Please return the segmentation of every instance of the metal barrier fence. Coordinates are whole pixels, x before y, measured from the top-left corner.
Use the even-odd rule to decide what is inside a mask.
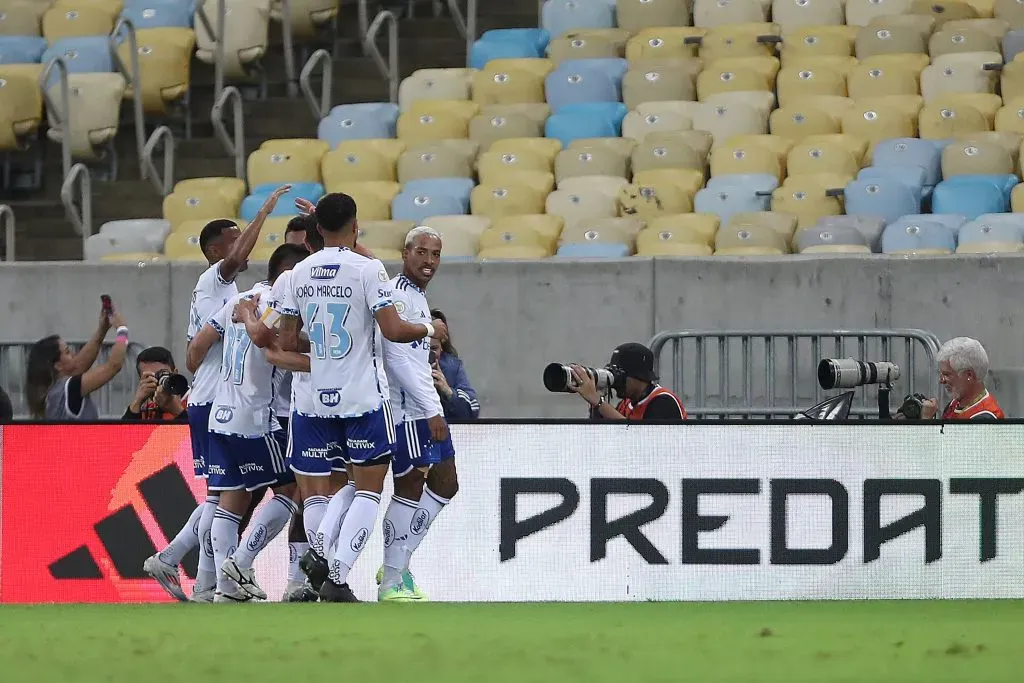
[[[900,329],[896,330],[796,330],[688,331],[659,333],[650,342],[657,368],[662,370],[661,383],[680,395],[690,417],[733,419],[789,418],[825,399],[817,380],[817,365],[821,359],[854,357],[860,360],[893,362],[901,367],[901,375],[892,392],[893,411],[906,394],[920,392],[930,396],[939,396],[938,372],[936,357],[940,342],[934,334],[921,330]],[[874,418],[878,415],[877,386],[865,386],[857,389],[850,418]]]
[[[138,382],[135,367],[136,357],[146,347],[137,343],[130,343],[123,368],[114,379],[90,396],[96,405],[101,418],[119,418],[131,400]],[[29,412],[24,392],[28,355],[29,351],[34,342],[10,342],[0,344],[0,383],[11,397],[15,418],[28,418]],[[101,363],[106,361],[114,342],[104,342],[96,362]],[[84,346],[85,342],[79,341],[67,341],[68,345],[75,351]]]

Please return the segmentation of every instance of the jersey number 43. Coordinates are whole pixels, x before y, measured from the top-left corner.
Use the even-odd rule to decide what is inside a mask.
[[[329,303],[322,306],[312,302],[307,304],[305,309],[308,333],[312,351],[316,358],[323,360],[328,359],[339,360],[347,356],[353,346],[351,336],[344,326],[350,310],[350,305],[346,303]]]

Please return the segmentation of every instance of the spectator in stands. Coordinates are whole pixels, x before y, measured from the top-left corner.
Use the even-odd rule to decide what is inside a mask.
[[[654,369],[654,353],[647,347],[638,343],[628,343],[618,346],[613,352],[607,367],[616,366],[623,376],[621,386],[617,381],[613,388],[621,400],[614,409],[597,389],[595,381],[583,367],[578,365],[571,366],[577,385],[574,390],[591,406],[591,418],[614,421],[674,421],[687,419],[687,415],[680,398],[669,390],[657,384]]]
[[[187,414],[184,396],[167,391],[167,387],[161,385],[161,378],[178,374],[171,351],[163,347],[149,347],[142,351],[136,359],[136,369],[140,380],[132,400],[122,417],[122,421],[170,421],[187,424]]]
[[[987,389],[984,382],[989,370],[989,361],[986,351],[978,340],[967,337],[957,337],[946,342],[940,348],[938,354],[940,382],[951,399],[941,415],[941,419],[950,420],[992,421],[1004,418],[1004,414],[997,402]],[[922,419],[932,419],[938,414],[938,399],[933,398],[923,402]]]
[[[436,339],[431,340],[432,371],[435,388],[439,394],[446,419],[475,419],[479,417],[480,408],[476,393],[471,385],[463,363],[452,343],[450,333],[440,340]],[[447,326],[448,322],[444,313],[438,309],[433,309],[430,314],[435,322],[439,320]]]
[[[99,413],[90,395],[110,382],[122,368],[129,341],[128,329],[121,314],[114,310],[108,311],[104,309],[101,313],[98,328],[90,340],[75,354],[59,335],[52,335],[39,340],[30,349],[27,362],[26,397],[32,418],[60,421],[83,421],[99,419]],[[94,366],[107,333],[112,326],[116,328],[115,342],[107,360],[100,365]]]
[[[14,414],[12,401],[6,392],[0,386],[0,423],[12,421]]]

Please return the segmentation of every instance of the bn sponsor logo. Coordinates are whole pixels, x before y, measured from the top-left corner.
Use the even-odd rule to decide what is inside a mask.
[[[329,264],[331,265],[314,266],[311,270],[310,277],[314,280],[331,280],[336,277],[340,269],[340,265],[336,264]]]
[[[340,389],[324,389],[319,392],[319,399],[322,404],[327,407],[334,407],[340,404],[341,400],[341,393]]]
[[[947,484],[942,479],[866,479],[857,484],[862,505],[856,510],[846,485],[834,479],[804,478],[749,478],[683,479],[678,483],[651,478],[590,478],[590,490],[589,529],[589,560],[594,563],[606,558],[610,541],[621,537],[650,565],[663,565],[671,562],[643,528],[666,515],[675,521],[682,554],[675,560],[685,565],[835,565],[849,556],[851,527],[863,529],[863,564],[879,561],[883,545],[920,529],[923,542],[920,558],[925,565],[942,559],[942,513],[944,496],[975,497],[978,502],[978,559],[981,564],[998,557],[997,499],[1024,493],[1024,478],[951,478]],[[500,558],[503,562],[516,558],[518,542],[549,529],[575,515],[581,502],[580,488],[569,478],[503,478],[500,483]],[[714,547],[713,534],[732,519],[747,528],[758,527],[762,520],[735,514],[700,514],[700,499],[715,496],[718,501],[733,496],[768,498],[768,547]],[[830,504],[822,518],[794,515],[789,506],[799,497],[812,497]],[[518,509],[526,497],[558,495],[560,502],[541,512],[520,520]],[[813,547],[795,547],[790,541],[797,527],[830,530],[830,537]],[[635,496],[647,505],[615,519],[607,518],[610,497]],[[884,524],[882,511],[909,505],[918,505],[914,510]],[[669,513],[670,485],[678,491],[679,508]]]
[[[227,424],[233,417],[233,410],[228,407],[218,407],[215,412],[214,416],[216,421],[221,424]]]

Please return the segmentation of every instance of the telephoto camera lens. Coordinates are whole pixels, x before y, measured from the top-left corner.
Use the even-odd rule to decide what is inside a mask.
[[[874,362],[862,361],[851,359],[823,359],[819,362],[817,373],[820,386],[823,390],[840,389],[849,389],[870,384],[881,384],[895,382],[900,376],[900,369],[896,364],[888,362]]]
[[[559,363],[550,363],[545,368],[543,375],[544,386],[549,392],[564,393],[571,393],[571,387],[575,387],[577,383],[570,367]],[[596,368],[584,367],[583,369],[594,382],[598,391],[605,391],[613,386],[615,379],[613,372],[606,368]]]

